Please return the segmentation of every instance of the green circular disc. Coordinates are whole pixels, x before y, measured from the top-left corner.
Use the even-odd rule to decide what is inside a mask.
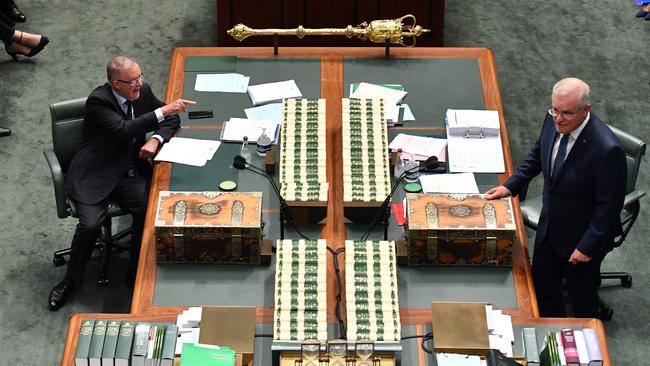
[[[224,181],[222,181],[219,185],[220,190],[225,191],[232,191],[236,189],[238,187],[237,186],[236,182],[228,180]]]
[[[422,188],[420,184],[418,183],[408,183],[404,186],[404,190],[409,193],[416,193],[420,192]]]

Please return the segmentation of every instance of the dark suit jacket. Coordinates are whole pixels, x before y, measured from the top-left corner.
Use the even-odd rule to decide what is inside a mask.
[[[543,206],[538,225],[535,245],[544,242],[550,243],[557,254],[568,258],[576,247],[584,254],[592,257],[611,244],[614,238],[622,233],[620,214],[626,192],[627,166],[625,153],[618,140],[607,126],[592,111],[589,121],[578,137],[556,177],[551,180],[551,156],[556,134],[554,122],[551,116],[547,114],[539,138],[525,160],[517,169],[516,173],[503,184],[515,195],[534,177],[541,172],[544,178],[543,199]]]
[[[178,116],[168,116],[159,124],[153,111],[165,104],[155,97],[149,85],[145,84],[141,87],[139,98],[133,102],[135,119],[127,120],[125,114],[112,93],[108,83],[94,89],[86,101],[86,113],[83,124],[82,134],[77,151],[70,164],[66,178],[66,188],[69,194],[74,200],[87,204],[95,204],[107,197],[120,180],[133,165],[144,175],[150,174],[151,168],[147,162],[137,157],[139,150],[145,143],[146,133],[151,131],[168,141],[181,124]]]

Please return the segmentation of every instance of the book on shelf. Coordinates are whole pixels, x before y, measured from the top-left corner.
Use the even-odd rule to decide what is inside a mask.
[[[90,366],[101,366],[101,362],[103,346],[105,338],[107,325],[107,320],[103,319],[99,319],[101,320],[96,320],[92,335],[89,351],[88,358]]]
[[[600,348],[597,335],[594,329],[588,328],[584,328],[582,332],[584,337],[588,356],[589,366],[602,366],[603,362],[602,354]]]
[[[573,329],[562,329],[559,333],[560,338],[563,347],[565,360],[567,366],[580,366],[580,361],[574,335]]]
[[[135,327],[135,331],[133,339],[132,351],[131,356],[131,366],[144,366],[147,353],[147,349],[150,329],[151,325],[147,323],[138,323]]]
[[[95,320],[89,319],[83,321],[81,325],[79,334],[77,342],[77,347],[75,353],[75,366],[88,366],[89,362],[88,361],[90,346]]]
[[[120,326],[119,334],[116,347],[114,359],[114,366],[129,366],[132,346],[133,342],[134,334],[134,323],[130,321],[123,321]]]
[[[199,344],[192,344],[186,343],[183,345],[180,362],[180,365],[185,366],[201,366],[205,365],[216,366],[235,366],[235,351],[225,346],[219,346]]]
[[[161,366],[172,366],[174,361],[175,353],[175,348],[176,342],[178,335],[178,329],[176,325],[166,325],[165,331],[164,338],[161,351]]]
[[[522,330],[525,360],[527,366],[539,366],[540,364],[539,349],[537,339],[536,329],[531,327],[527,327]]]
[[[113,366],[114,362],[121,321],[117,320],[109,320],[106,329],[106,333],[103,346],[101,358],[101,366]]]

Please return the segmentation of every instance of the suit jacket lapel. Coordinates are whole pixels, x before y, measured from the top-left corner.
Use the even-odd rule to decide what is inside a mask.
[[[592,117],[591,116],[589,121],[581,132],[571,149],[567,155],[565,160],[557,175],[553,180],[552,185],[561,180],[566,173],[566,171],[571,169],[572,167],[580,157],[580,156],[584,156],[584,150],[587,148],[593,132],[593,122],[591,121]]]

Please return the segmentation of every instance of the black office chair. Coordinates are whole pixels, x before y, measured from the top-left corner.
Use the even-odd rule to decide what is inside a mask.
[[[43,150],[51,172],[53,184],[58,217],[63,219],[69,216],[77,217],[74,203],[69,198],[65,190],[64,179],[69,165],[76,150],[82,129],[83,120],[85,113],[85,105],[86,97],[52,104],[49,106],[51,116],[53,149]],[[110,284],[108,274],[109,260],[113,249],[130,250],[130,246],[121,240],[130,235],[131,231],[130,227],[112,236],[112,218],[128,214],[128,212],[123,211],[116,202],[110,201],[107,218],[101,228],[101,233],[93,248],[102,250],[102,257],[98,280],[98,285],[102,286]],[[70,248],[54,252],[53,262],[56,267],[66,263],[64,256],[70,255]]]
[[[646,148],[645,142],[615,127],[609,126],[613,133],[620,141],[625,151],[627,159],[627,179],[626,194],[623,208],[620,216],[623,227],[623,234],[615,239],[612,249],[620,246],[624,241],[637,218],[640,211],[640,204],[639,200],[645,195],[644,191],[637,190],[635,186],[642,158],[645,154]],[[526,198],[526,188],[521,195],[520,193],[521,209],[524,225],[536,231],[542,206],[542,197],[538,197]],[[621,281],[622,286],[628,288],[632,286],[632,276],[627,272],[601,272],[601,279],[617,279]],[[604,320],[610,320],[613,315],[613,310],[605,303],[601,300],[600,306],[601,312],[601,318]]]

